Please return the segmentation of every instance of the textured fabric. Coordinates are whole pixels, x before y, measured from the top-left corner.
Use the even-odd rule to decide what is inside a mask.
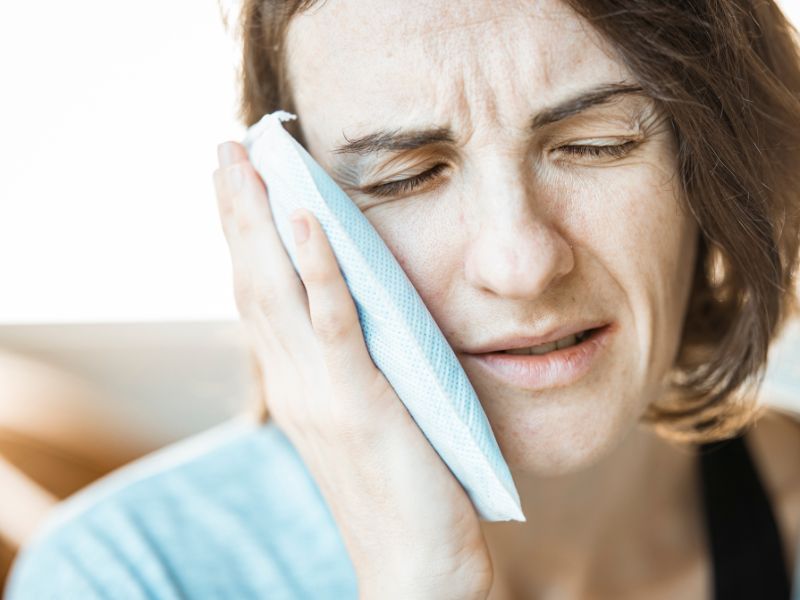
[[[699,468],[707,529],[707,538],[712,559],[714,600],[790,600],[791,573],[787,572],[781,538],[769,497],[750,455],[744,434],[734,438],[700,445]]]
[[[490,521],[513,520],[524,521],[517,490],[478,398],[455,354],[398,262],[362,212],[299,143],[283,128],[281,121],[296,117],[282,110],[266,115],[248,130],[243,143],[248,150],[251,162],[266,184],[276,228],[296,269],[294,244],[288,217],[298,207],[306,208],[316,216],[328,237],[356,306],[367,347],[375,365],[385,376],[425,436],[465,489],[481,518]]]
[[[358,598],[355,574],[336,525],[319,490],[287,437],[272,423],[261,425],[235,420],[141,459],[92,485],[58,506],[36,538],[26,546],[12,570],[5,600],[238,599],[345,600]],[[782,599],[782,574],[776,575],[777,595],[766,595],[772,586],[758,566],[778,560],[774,536],[752,535],[753,523],[763,523],[764,505],[756,506],[746,500],[732,509],[721,493],[737,487],[739,493],[760,495],[737,481],[752,480],[752,474],[742,474],[742,455],[725,458],[718,450],[705,455],[706,469],[721,468],[721,475],[706,470],[704,486],[713,490],[708,508],[714,542],[710,546],[717,584],[715,600],[735,598]],[[740,589],[745,595],[725,596]],[[800,600],[796,582],[793,599]]]
[[[330,512],[316,484],[286,436],[273,424],[259,425],[238,419],[147,456],[96,482],[58,506],[12,567],[5,600],[57,600],[290,599],[357,599],[356,575]]]

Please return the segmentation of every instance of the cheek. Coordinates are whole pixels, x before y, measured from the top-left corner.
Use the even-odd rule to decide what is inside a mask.
[[[630,343],[637,349],[636,368],[641,378],[656,382],[669,370],[676,354],[692,278],[697,231],[695,221],[682,205],[677,187],[679,178],[670,176],[652,163],[643,162],[616,168],[598,169],[590,185],[584,180],[561,192],[571,196],[568,215],[563,215],[570,237],[582,246],[585,261],[594,262],[602,277],[616,287],[621,300],[620,311],[627,310],[630,321]]]
[[[632,367],[644,378],[652,367],[663,370],[676,345],[692,271],[696,230],[693,219],[681,208],[676,187],[677,179],[669,176],[652,162],[609,168],[581,169],[567,175],[552,177],[538,188],[536,201],[540,209],[574,247],[579,265],[573,283],[584,291],[603,286],[596,295],[619,306],[615,310],[622,319],[627,315],[640,363]],[[454,316],[443,312],[455,309],[449,297],[462,271],[465,238],[462,212],[455,208],[461,204],[445,195],[387,201],[373,206],[364,213],[392,252],[443,330]]]
[[[652,285],[657,282],[665,282],[664,276],[674,277],[680,246],[687,225],[679,207],[678,199],[673,189],[654,185],[651,177],[641,171],[628,174],[608,183],[598,195],[598,206],[603,207],[601,211],[593,211],[594,232],[592,236],[602,247],[610,268],[614,269],[629,285],[638,282]]]
[[[682,312],[682,297],[691,280],[691,267],[693,260],[693,241],[696,231],[693,218],[682,206],[675,180],[665,183],[663,175],[644,166],[608,184],[604,189],[609,209],[604,220],[610,225],[603,239],[604,248],[609,258],[609,266],[625,285],[626,291],[640,302],[648,302],[657,313],[654,318],[677,319]]]
[[[451,205],[443,198],[392,200],[372,207],[363,212],[393,254],[426,305],[439,326],[445,331],[458,305],[449,299],[455,278],[459,276],[463,259],[463,221],[459,223],[459,216],[448,209]]]

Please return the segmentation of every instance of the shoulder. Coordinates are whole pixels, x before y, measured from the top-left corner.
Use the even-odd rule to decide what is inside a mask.
[[[213,596],[255,598],[321,582],[341,592],[350,584],[345,552],[330,515],[311,476],[283,432],[271,423],[261,425],[238,419],[162,449],[112,473],[59,505],[20,555],[11,572],[7,592],[9,600],[38,597],[115,598],[119,597],[198,598]],[[324,571],[315,581],[314,570]]]
[[[800,548],[800,412],[785,408],[769,407],[753,425],[746,435],[753,459],[765,487],[772,501],[778,523],[783,535],[784,545],[791,565],[796,565],[800,559],[798,552]]]
[[[789,492],[800,487],[800,411],[780,407],[768,407],[746,434],[756,459],[763,468],[762,472],[775,492]]]

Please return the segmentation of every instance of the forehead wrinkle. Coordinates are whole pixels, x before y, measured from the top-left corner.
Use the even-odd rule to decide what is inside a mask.
[[[461,145],[478,132],[490,143],[499,134],[497,121],[513,118],[523,110],[527,113],[554,102],[574,85],[574,79],[563,77],[571,65],[585,63],[585,35],[564,35],[580,29],[571,24],[567,31],[556,28],[562,20],[560,9],[536,15],[520,10],[513,22],[508,15],[488,15],[495,5],[483,4],[484,18],[474,18],[481,6],[469,3],[471,13],[454,15],[449,18],[462,23],[448,24],[445,19],[430,19],[430,10],[401,9],[392,4],[388,12],[397,18],[381,37],[376,50],[386,61],[386,67],[378,70],[369,65],[384,65],[365,47],[364,38],[382,29],[373,22],[356,36],[339,36],[337,26],[350,18],[350,10],[329,12],[325,20],[312,25],[311,21],[322,18],[323,9],[295,33],[294,41],[303,49],[297,72],[303,80],[303,93],[297,94],[299,110],[308,102],[310,106],[322,107],[317,89],[358,90],[362,102],[346,104],[333,99],[349,137],[381,125],[391,130],[399,124],[406,126],[450,126]],[[322,124],[318,134],[307,137],[323,155],[329,137],[338,137],[335,124],[328,137]],[[503,127],[514,139],[524,134],[524,128],[515,122]],[[327,44],[334,45],[335,55],[320,61],[319,51]],[[550,49],[554,42],[553,34],[559,36],[561,46],[567,45],[567,51],[556,53]],[[401,44],[396,34],[402,28],[416,31]],[[394,92],[395,111],[384,110],[388,92]],[[336,63],[352,66],[339,73],[334,67]],[[555,28],[542,27],[542,21],[551,21]],[[530,21],[536,21],[535,34],[531,33]],[[501,25],[499,34],[493,32]]]
[[[458,31],[466,30],[468,32],[477,28],[484,29],[488,26],[491,25],[497,34],[502,33],[503,29],[496,26],[497,23],[503,21],[518,21],[519,16],[501,15],[494,15],[490,17],[483,17],[472,21],[453,24],[446,26],[439,25],[434,29],[430,29],[417,32],[416,35],[423,42]]]
[[[422,54],[433,64],[425,67],[444,76],[433,77],[420,88],[422,92],[414,103],[413,112],[427,113],[425,120],[433,124],[451,128],[460,138],[463,132],[471,129],[471,120],[469,112],[469,105],[465,92],[465,78],[460,65],[453,67],[455,60],[448,50],[448,40],[437,38],[421,39]],[[426,98],[431,103],[425,102]]]
[[[559,4],[547,8],[547,3],[540,0],[487,0],[483,2],[440,3],[436,5],[437,14],[435,20],[426,15],[415,22],[421,26],[414,29],[408,27],[403,32],[403,38],[409,35],[418,37],[422,39],[445,34],[458,30],[472,30],[489,26],[494,30],[492,34],[502,37],[511,29],[503,26],[503,21],[510,21],[517,26],[521,19],[548,19],[557,18],[566,12],[572,13],[571,9]],[[412,0],[404,0],[403,5],[408,8],[402,14],[407,18],[410,12],[416,12],[409,6]],[[429,8],[431,4],[426,0],[418,0],[424,7]]]
[[[499,115],[497,93],[494,86],[487,76],[487,69],[491,70],[492,66],[481,61],[483,44],[479,38],[470,37],[467,41],[445,37],[436,36],[421,40],[425,55],[433,61],[437,70],[447,76],[434,79],[433,89],[436,105],[433,113],[446,116],[451,120],[460,140],[465,143],[471,138],[475,130],[475,120],[490,123],[497,122]]]
[[[433,62],[441,73],[458,73],[457,86],[458,94],[450,97],[454,101],[444,109],[447,114],[453,114],[453,107],[470,131],[474,130],[473,115],[488,124],[502,126],[503,111],[498,108],[501,97],[504,107],[510,97],[519,97],[525,85],[535,82],[535,96],[551,97],[560,79],[559,75],[569,66],[579,67],[586,61],[584,48],[587,42],[592,43],[581,26],[570,25],[569,30],[576,37],[570,44],[570,52],[564,56],[554,54],[546,33],[533,41],[524,21],[551,21],[554,27],[561,26],[577,16],[570,10],[560,6],[558,10],[546,11],[538,4],[525,10],[518,9],[516,15],[498,14],[446,27],[439,26],[425,33],[420,39],[425,57]],[[445,34],[457,30],[467,30],[464,36],[449,36]],[[502,77],[498,88],[497,73],[506,74]],[[492,53],[485,52],[488,45],[492,47]],[[512,124],[507,126],[513,130],[516,126]],[[441,77],[435,85],[443,83]]]

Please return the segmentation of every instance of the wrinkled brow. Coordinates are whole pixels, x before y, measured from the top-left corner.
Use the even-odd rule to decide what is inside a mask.
[[[337,154],[347,154],[351,153],[363,155],[384,151],[396,151],[411,150],[436,143],[445,143],[454,144],[456,140],[449,127],[432,128],[402,131],[398,129],[391,131],[382,129],[355,139],[351,140],[344,136],[347,142],[336,147],[333,152]]]
[[[436,143],[456,144],[455,136],[449,126],[408,130],[391,130],[381,129],[351,140],[345,135],[346,142],[335,147],[332,152],[336,154],[353,154],[364,155],[380,152],[393,152],[416,149]],[[626,94],[639,93],[643,91],[640,86],[629,84],[604,84],[584,91],[579,94],[537,113],[531,120],[530,129],[534,130],[575,115],[594,106],[607,103],[618,96]]]

